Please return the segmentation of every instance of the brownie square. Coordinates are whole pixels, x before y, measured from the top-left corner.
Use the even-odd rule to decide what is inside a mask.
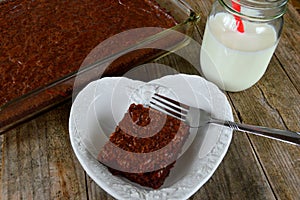
[[[157,189],[161,187],[168,176],[172,167],[173,167],[189,134],[189,128],[186,124],[179,120],[154,109],[146,107],[140,104],[131,104],[128,110],[111,135],[108,141],[101,150],[98,156],[98,160],[103,164],[107,166],[109,170],[112,174],[124,177],[131,181],[150,188]]]

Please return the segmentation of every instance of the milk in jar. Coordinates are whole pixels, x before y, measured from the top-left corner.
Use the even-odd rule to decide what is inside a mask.
[[[219,13],[214,17],[210,18],[206,26],[201,52],[201,68],[203,73],[206,78],[214,82],[222,89],[229,91],[238,91],[246,89],[250,87],[258,81],[263,75],[277,46],[277,38],[276,33],[273,27],[266,24],[260,24],[244,21],[245,33],[237,32],[220,25],[224,23],[228,25],[233,22],[232,27],[235,23],[233,16],[225,13]]]
[[[267,10],[267,6],[271,3],[266,4],[266,12],[261,12],[265,9],[260,7],[262,2],[255,4],[256,0],[251,0],[250,4],[247,0],[241,1],[237,1],[240,7],[239,11],[233,10],[237,7],[231,7],[233,2],[226,0],[216,0],[208,17],[202,44],[200,57],[201,69],[205,78],[215,83],[223,90],[235,92],[244,90],[254,85],[264,74],[269,64],[278,43],[283,24],[283,20],[282,16],[284,12],[284,7],[280,10],[276,9],[273,13]],[[243,25],[243,32],[237,28],[238,24],[237,17]],[[245,9],[243,3],[248,3]],[[285,6],[285,0],[282,5]],[[269,18],[270,13],[273,15]]]

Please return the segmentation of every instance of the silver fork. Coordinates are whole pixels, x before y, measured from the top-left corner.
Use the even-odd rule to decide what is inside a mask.
[[[228,127],[234,130],[245,132],[261,136],[274,139],[296,145],[300,146],[300,132],[294,132],[287,130],[282,130],[271,128],[259,126],[244,124],[236,123],[231,121],[212,118],[211,114],[202,109],[189,106],[159,94],[154,94],[150,101],[150,107],[154,109],[162,112],[168,115],[178,119],[184,122],[191,127],[195,128],[199,127],[204,126],[211,123],[223,126]]]

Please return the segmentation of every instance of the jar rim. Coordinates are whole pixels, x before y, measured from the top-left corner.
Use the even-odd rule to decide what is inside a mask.
[[[262,1],[254,0],[218,0],[221,5],[229,12],[237,16],[248,20],[259,21],[269,21],[282,17],[285,13],[287,9],[287,4],[288,0],[266,0]],[[236,11],[238,10],[234,9],[233,4],[235,4],[241,8],[241,11]]]

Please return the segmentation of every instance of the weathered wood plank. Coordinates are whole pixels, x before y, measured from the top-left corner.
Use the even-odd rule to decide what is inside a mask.
[[[1,199],[87,199],[85,180],[85,174],[78,162],[71,148],[68,131],[68,116],[70,104],[65,105],[12,130],[4,135],[2,158],[2,190]]]
[[[300,94],[300,72],[299,74],[300,68],[300,13],[296,11],[294,7],[289,3],[287,11],[284,17],[285,22],[280,41],[276,50],[275,54],[283,68],[294,85],[297,89]]]
[[[300,130],[300,95],[277,62],[273,58],[271,65],[263,79],[255,86],[248,90],[241,93],[230,94],[231,99],[233,100],[235,109],[239,112],[240,119],[245,123],[255,124],[283,129]],[[300,167],[299,162],[300,150],[298,147],[268,139],[255,136],[250,136],[252,142],[258,157],[274,191],[278,199],[300,199],[300,188],[299,184],[300,180]]]
[[[293,5],[293,6],[297,11],[300,15],[300,1],[298,0],[289,0],[290,4]]]
[[[244,123],[254,124],[284,129],[300,130],[300,94],[294,86],[276,58],[274,56],[265,75],[260,82],[253,87],[240,93],[231,93],[230,97],[234,103],[234,108],[239,114],[240,120]],[[266,174],[277,199],[300,199],[300,184],[300,167],[299,162],[300,150],[298,147],[272,140],[250,135],[251,141],[260,162]]]

